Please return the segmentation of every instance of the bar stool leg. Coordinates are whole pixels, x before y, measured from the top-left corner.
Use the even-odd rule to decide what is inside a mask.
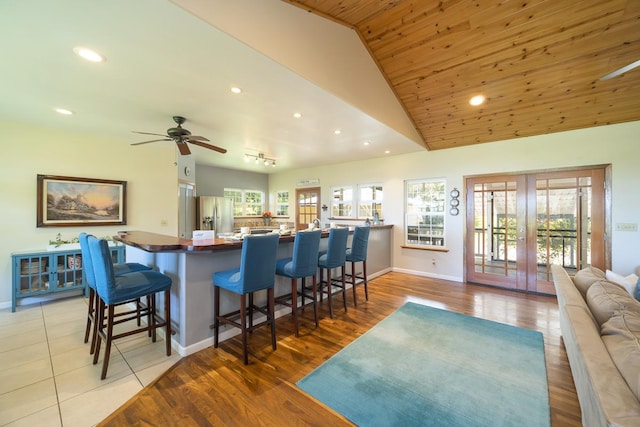
[[[165,299],[164,303],[165,307],[165,313],[164,313],[166,325],[166,352],[167,356],[171,356],[171,332],[170,311],[171,300],[170,297],[170,290],[165,290]]]
[[[108,306],[108,307],[106,340],[105,345],[105,352],[102,369],[101,379],[105,379],[107,372],[109,363],[111,346],[112,342],[113,332],[113,323],[115,312],[114,305],[112,304]]]
[[[270,323],[271,329],[271,333],[272,349],[276,351],[276,341],[275,318],[275,291],[274,287],[270,287],[267,291],[268,301],[268,320]]]
[[[357,307],[357,302],[356,283],[355,262],[351,262],[351,278],[353,294],[354,303],[354,307]]]
[[[156,327],[155,329],[156,321],[156,294],[152,294],[147,296],[147,300],[149,305],[148,306],[149,310],[148,321],[148,327],[153,328],[150,329],[152,340],[152,342],[156,343]]]
[[[95,323],[96,319],[94,302],[95,296],[95,292],[93,288],[89,287],[89,296],[88,309],[87,322],[85,332],[84,343],[87,343],[89,339],[89,334],[92,327],[92,322]]]
[[[220,301],[220,289],[218,286],[214,286],[214,300],[215,298],[214,307],[214,321],[213,325],[214,333],[214,348],[218,348],[219,340],[219,329],[220,323],[219,319]]]
[[[332,300],[331,279],[331,269],[327,269],[327,291],[329,308],[330,318],[333,318]]]
[[[246,314],[247,316],[246,309],[246,294],[242,294],[240,298],[241,299],[240,304],[240,320],[242,337],[243,357],[244,364],[248,366],[248,359],[247,336],[247,324]],[[251,308],[250,311],[251,314]]]
[[[315,274],[312,279],[312,292],[313,298],[314,318],[316,327],[320,326],[319,325],[319,317],[317,299],[317,279]]]
[[[344,263],[341,267],[341,278],[342,284],[343,302],[345,313],[347,310],[346,291],[345,269],[345,267]]]
[[[297,281],[294,277],[291,280],[291,285],[292,299],[291,303],[292,315],[294,324],[295,336],[299,338],[299,327],[297,309]],[[303,289],[304,287],[304,278],[303,280]],[[303,299],[304,302],[304,296]]]
[[[367,275],[366,264],[366,260],[364,260],[363,263],[363,279],[364,283],[365,297],[368,302],[368,284]]]
[[[98,297],[97,305],[98,315],[98,319],[95,323],[94,327],[96,331],[95,335],[96,339],[95,347],[93,355],[93,363],[94,365],[98,363],[99,356],[102,339],[101,335],[104,324],[104,317],[105,305],[103,300]]]

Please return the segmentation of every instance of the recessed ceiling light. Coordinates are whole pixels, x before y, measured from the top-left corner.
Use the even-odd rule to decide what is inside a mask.
[[[478,106],[483,104],[486,100],[485,96],[481,95],[476,95],[469,100],[469,104],[473,106]]]
[[[370,142],[369,141],[366,141],[362,144],[366,146],[370,145]]]
[[[73,50],[77,55],[88,61],[93,62],[101,62],[106,61],[104,57],[96,52],[90,49],[82,47],[74,47]]]
[[[388,154],[392,153],[391,152],[390,150],[387,150],[383,153]]]
[[[73,111],[67,109],[61,108],[54,108],[54,112],[55,111],[60,114],[65,115],[72,115],[74,114]]]
[[[301,118],[302,116],[302,114],[298,112],[294,112],[296,113],[293,113],[293,117],[296,118]]]
[[[335,131],[334,129],[334,134],[338,135],[341,134],[341,130],[340,129],[336,129]]]
[[[242,89],[238,87],[233,86],[235,87],[231,87],[231,89],[230,89],[232,93],[239,94],[242,92]]]

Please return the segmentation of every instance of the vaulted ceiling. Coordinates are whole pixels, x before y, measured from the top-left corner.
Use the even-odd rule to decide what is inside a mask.
[[[599,78],[640,59],[640,0],[230,0],[115,0],[96,2],[77,0],[0,0],[0,50],[8,60],[0,68],[0,119],[107,138],[135,153],[152,156],[157,150],[174,148],[171,141],[129,146],[149,138],[131,131],[164,134],[175,114],[188,118],[185,127],[229,151],[225,154],[192,145],[196,163],[266,173],[433,150],[469,145],[640,119],[640,67],[606,81]],[[108,58],[104,63],[88,65],[71,51],[76,46],[93,47]],[[277,169],[243,161],[244,154],[262,154],[277,161]],[[478,108],[468,105],[470,96],[483,93],[488,101]],[[52,109],[61,106],[76,112],[63,118]],[[231,94],[230,86],[241,86],[242,94]],[[294,111],[302,114],[300,120],[292,117]]]
[[[441,149],[630,121],[640,119],[640,67],[607,80],[600,78],[640,59],[640,0],[501,0],[455,0],[443,1],[419,0],[283,0],[289,3],[354,29],[363,41],[430,150]],[[483,94],[488,100],[481,107],[471,107],[468,102],[471,96]]]

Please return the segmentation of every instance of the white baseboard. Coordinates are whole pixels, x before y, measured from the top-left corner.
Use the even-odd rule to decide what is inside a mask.
[[[407,269],[397,268],[393,268],[392,271],[397,272],[404,273],[417,276],[435,278],[445,280],[459,282],[461,283],[465,281],[461,277],[435,274],[426,272]]]

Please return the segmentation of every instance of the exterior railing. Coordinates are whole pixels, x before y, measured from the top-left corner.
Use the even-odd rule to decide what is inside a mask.
[[[577,230],[563,229],[550,230],[549,235],[545,229],[538,229],[537,233],[538,249],[538,256],[539,262],[541,254],[546,259],[546,239],[549,238],[549,256],[552,259],[540,261],[539,264],[551,263],[558,263],[567,268],[576,268],[578,251],[577,252],[578,237]],[[517,239],[515,236],[509,238],[504,227],[494,227],[490,242],[492,246],[485,252],[492,253],[491,261],[506,261],[504,259],[515,260],[515,250]],[[483,249],[484,241],[482,237],[485,230],[479,228],[474,229],[475,237],[475,256],[482,256],[484,252]],[[512,248],[510,252],[510,244]]]

